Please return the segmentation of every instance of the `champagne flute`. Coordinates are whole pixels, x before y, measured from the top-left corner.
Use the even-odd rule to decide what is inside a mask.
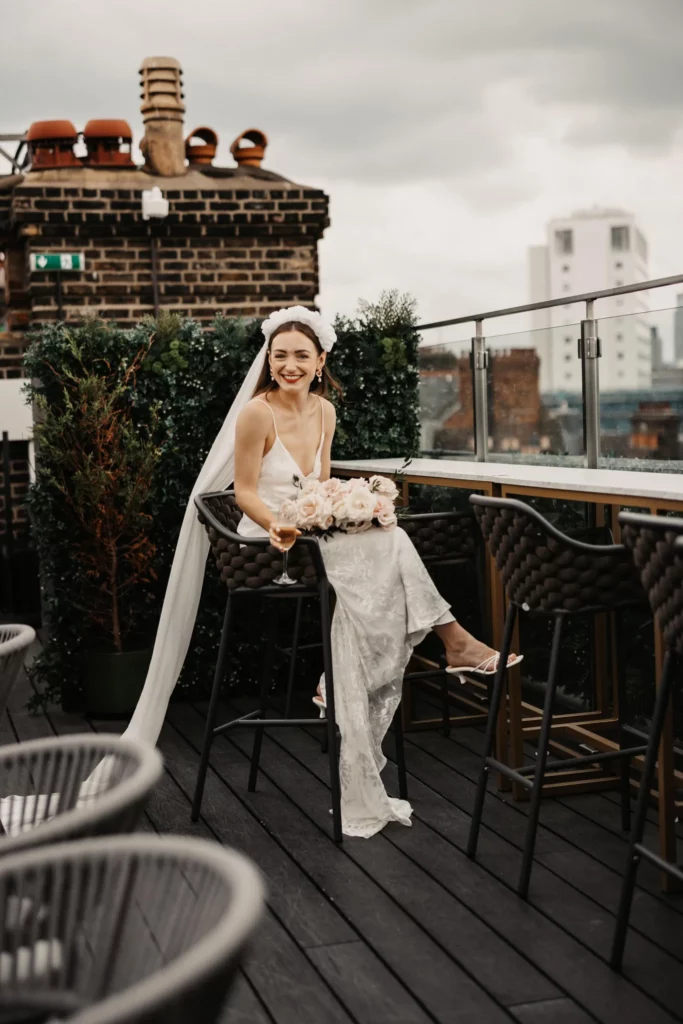
[[[296,526],[282,518],[273,524],[278,533],[279,544],[283,550],[283,573],[272,581],[278,585],[287,586],[296,584],[296,580],[291,578],[288,573],[288,552],[295,543],[298,533]]]

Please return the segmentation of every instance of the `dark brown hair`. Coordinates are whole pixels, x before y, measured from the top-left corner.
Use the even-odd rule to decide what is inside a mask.
[[[310,326],[298,321],[291,321],[281,325],[274,330],[269,340],[268,353],[270,353],[274,339],[281,333],[293,331],[300,333],[313,342],[318,354],[322,353],[323,349],[316,333]],[[328,371],[326,362],[322,370],[322,380],[319,381],[316,376],[310,387],[310,392],[327,398],[333,389],[341,397],[343,393],[341,387]],[[254,393],[255,396],[279,389],[277,382],[271,378],[269,365],[267,357]]]

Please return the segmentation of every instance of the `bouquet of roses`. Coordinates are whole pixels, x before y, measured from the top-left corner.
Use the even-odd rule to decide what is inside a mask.
[[[295,499],[284,502],[280,511],[282,519],[294,525],[305,534],[323,536],[334,532],[361,533],[376,527],[386,530],[396,528],[395,501],[399,492],[395,484],[389,479],[379,476],[374,476],[369,479],[355,478],[345,481],[335,478],[324,481],[312,480],[301,481],[295,477],[295,482],[300,489],[300,495]]]

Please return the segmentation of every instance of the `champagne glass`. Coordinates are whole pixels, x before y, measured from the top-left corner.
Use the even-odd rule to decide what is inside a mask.
[[[274,525],[278,531],[280,544],[283,549],[283,573],[272,581],[278,585],[287,586],[296,584],[296,580],[291,578],[288,573],[288,552],[294,544],[296,540],[298,531],[294,524],[281,517]]]

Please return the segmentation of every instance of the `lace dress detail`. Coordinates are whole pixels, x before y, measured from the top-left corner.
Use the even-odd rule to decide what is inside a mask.
[[[357,535],[336,533],[321,541],[321,550],[329,580],[337,594],[331,635],[333,660],[336,716],[341,735],[340,764],[342,821],[343,831],[347,836],[371,837],[392,820],[410,826],[412,809],[407,801],[389,797],[380,776],[386,762],[381,745],[401,698],[403,677],[413,649],[434,626],[453,621],[448,604],[441,598],[407,534],[400,528],[388,531],[376,529]],[[320,477],[324,426],[312,473],[304,475],[280,439],[274,412],[271,406],[277,439],[263,459],[257,494],[275,514],[284,500],[296,497],[295,478]],[[245,516],[237,529],[244,536],[265,536],[263,529]]]

